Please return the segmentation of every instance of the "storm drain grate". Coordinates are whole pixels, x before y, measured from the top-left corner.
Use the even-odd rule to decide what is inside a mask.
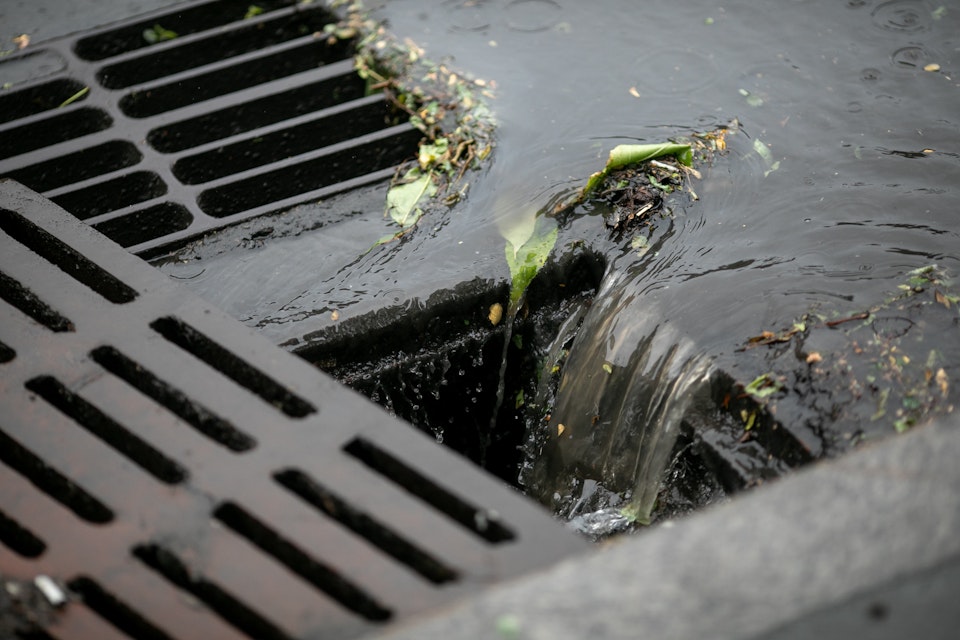
[[[387,178],[401,161],[414,155],[421,134],[408,123],[396,120],[382,95],[365,95],[365,82],[354,72],[350,42],[328,43],[322,26],[337,19],[322,7],[285,0],[251,4],[246,0],[220,0],[183,5],[92,33],[54,41],[5,60],[0,67],[0,173],[38,191],[134,253],[146,255],[219,227]]]
[[[350,638],[450,603],[493,583],[551,564],[585,545],[525,498],[296,357],[285,352],[192,295],[41,196],[11,181],[0,185],[0,541],[9,551],[0,555],[0,575],[24,579],[43,574],[58,580],[74,595],[48,633],[57,638]]]

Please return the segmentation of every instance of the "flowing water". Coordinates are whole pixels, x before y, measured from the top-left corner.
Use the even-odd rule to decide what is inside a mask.
[[[604,258],[606,273],[592,306],[576,305],[546,361],[569,349],[546,434],[564,429],[563,445],[543,447],[525,468],[529,490],[567,515],[582,512],[587,497],[608,496],[589,508],[601,509],[632,495],[634,514],[646,518],[674,446],[677,427],[684,413],[703,396],[705,381],[717,370],[756,376],[740,359],[747,338],[787,326],[813,309],[840,315],[855,313],[884,301],[910,271],[932,263],[952,277],[960,274],[960,3],[919,0],[782,0],[767,3],[652,0],[450,0],[439,2],[385,0],[373,12],[402,37],[411,37],[431,56],[496,86],[497,146],[489,169],[472,177],[468,199],[400,245],[363,254],[387,223],[364,217],[368,236],[339,237],[335,225],[320,235],[293,235],[270,249],[248,252],[241,267],[208,254],[202,275],[193,264],[164,266],[173,275],[196,277],[196,288],[281,343],[290,324],[314,314],[321,331],[349,319],[384,312],[390,317],[430,308],[438,293],[478,280],[504,282],[502,221],[541,212],[584,182],[617,143],[653,142],[740,122],[726,155],[716,159],[694,186],[699,197],[644,232],[645,246],[610,240],[597,210],[582,206],[562,221],[556,254],[584,245]],[[960,342],[956,327],[937,339],[947,374],[960,375]],[[242,282],[256,299],[246,301],[232,286]]]

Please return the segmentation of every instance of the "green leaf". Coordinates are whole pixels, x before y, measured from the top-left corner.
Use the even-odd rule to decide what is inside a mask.
[[[690,144],[668,143],[660,143],[658,144],[636,144],[618,145],[610,153],[604,169],[591,175],[578,197],[581,201],[601,184],[604,179],[610,172],[630,165],[639,163],[665,156],[672,155],[682,164],[688,166],[692,166],[693,154]]]
[[[422,210],[417,205],[420,200],[425,197],[430,198],[436,193],[437,187],[433,182],[431,173],[421,173],[417,170],[411,170],[404,179],[412,178],[408,181],[391,187],[387,195],[387,212],[394,222],[404,228],[409,227],[416,223],[422,214]]]
[[[763,399],[777,392],[782,388],[782,384],[778,381],[769,373],[765,373],[760,375],[748,384],[744,389],[745,392],[757,399]]]
[[[679,162],[687,166],[691,166],[693,157],[690,144],[666,143],[658,144],[639,144],[619,145],[612,150],[605,168],[607,172],[626,166],[669,155],[675,156]]]
[[[505,255],[511,276],[511,285],[509,311],[515,311],[523,295],[530,283],[545,263],[551,252],[557,240],[558,230],[557,226],[552,226],[548,231],[534,232],[521,246],[515,247],[508,237],[505,246]]]
[[[248,20],[261,14],[264,12],[263,8],[257,5],[249,5],[243,20]]]
[[[178,34],[176,32],[163,28],[160,24],[155,24],[153,28],[146,28],[142,33],[144,40],[151,44],[177,38]]]
[[[445,138],[437,138],[433,144],[421,144],[419,150],[418,159],[421,169],[425,170],[435,163],[446,154],[449,148],[449,141]]]
[[[75,93],[61,103],[58,108],[63,108],[84,97],[90,90],[89,86],[85,86],[80,90]]]

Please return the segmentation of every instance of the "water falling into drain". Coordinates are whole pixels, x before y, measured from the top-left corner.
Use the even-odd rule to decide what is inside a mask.
[[[712,363],[696,351],[692,342],[660,317],[643,309],[647,303],[634,294],[636,283],[632,278],[614,276],[585,315],[564,363],[551,414],[540,432],[531,435],[530,456],[521,478],[528,491],[583,531],[594,534],[608,533],[631,521],[649,524],[665,474],[671,462],[684,416],[699,402],[706,402]],[[550,352],[559,360],[574,330],[560,333]],[[549,398],[539,397],[537,402],[549,402]]]

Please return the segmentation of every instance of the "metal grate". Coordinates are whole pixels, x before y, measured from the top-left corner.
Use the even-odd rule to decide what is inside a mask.
[[[0,82],[11,83],[0,96],[0,176],[8,176],[43,194],[134,253],[147,255],[213,229],[389,177],[397,164],[414,154],[420,133],[392,115],[382,95],[365,95],[365,83],[354,73],[349,42],[328,43],[321,29],[336,18],[321,7],[282,0],[256,3],[263,12],[253,16],[248,0],[220,0],[183,5],[92,33],[51,42],[0,63]],[[176,38],[153,42],[159,27]]]
[[[291,354],[285,352],[192,295],[37,194],[8,180],[0,183],[0,540],[7,549],[0,557],[0,574],[26,580],[43,573],[66,585],[73,596],[48,632],[57,638],[350,638],[442,606],[494,583],[547,565],[582,549],[584,544],[525,498]]]

